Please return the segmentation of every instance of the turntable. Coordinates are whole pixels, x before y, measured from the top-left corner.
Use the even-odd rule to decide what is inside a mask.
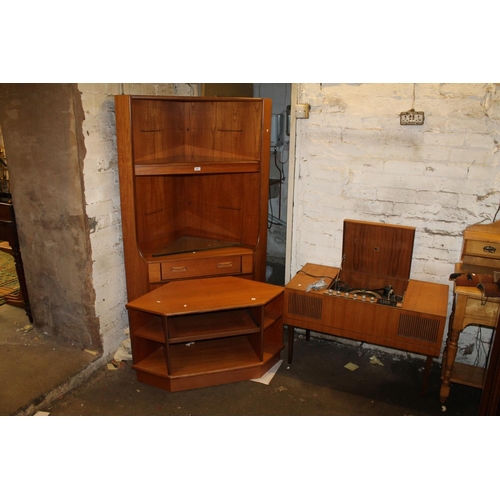
[[[425,383],[434,357],[439,357],[448,308],[449,286],[410,279],[415,229],[411,227],[351,220],[344,220],[342,260],[339,268],[310,263],[306,264],[285,287],[284,324],[288,326],[288,362],[292,363],[294,328],[305,328],[307,340],[312,331],[405,351],[427,356]]]

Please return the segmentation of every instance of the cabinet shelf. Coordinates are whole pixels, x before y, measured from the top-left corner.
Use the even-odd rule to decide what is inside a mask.
[[[462,363],[455,362],[450,380],[452,382],[477,388],[482,389],[484,385],[484,381],[486,373],[486,369],[485,368],[469,365]]]
[[[245,335],[234,337],[215,339],[208,341],[202,341],[189,345],[183,344],[172,346],[171,351],[171,357],[172,361],[171,372],[171,376],[184,376],[192,374],[203,374],[230,370],[247,366],[258,365],[260,362],[259,357]]]
[[[206,313],[194,315],[173,317],[169,320],[170,338],[170,344],[194,342],[200,340],[250,334],[259,332],[260,328],[253,320],[247,311],[226,311],[220,312]],[[135,336],[161,343],[165,343],[165,339],[162,328],[160,316],[152,316],[151,320],[134,332]],[[274,322],[279,321],[280,317],[278,314],[267,313],[264,319],[264,329],[269,328]]]
[[[195,175],[208,174],[233,173],[256,173],[260,171],[260,162],[253,160],[245,160],[241,161],[237,160],[212,160],[208,161],[195,162],[191,161],[187,162],[169,162],[163,161],[147,162],[136,162],[134,168],[134,172],[136,176],[166,175],[191,174]]]
[[[173,317],[168,320],[169,338],[169,343],[173,344],[187,342],[194,342],[199,340],[244,335],[260,332],[260,329],[246,310],[233,310],[229,311],[225,311]]]
[[[185,258],[189,258],[193,259],[198,258],[197,252],[204,252],[201,256],[211,256],[206,252],[216,251],[216,255],[228,255],[246,253],[252,254],[252,249],[245,249],[239,242],[229,241],[218,239],[185,235],[167,244],[161,246],[161,242],[157,242],[153,248],[149,249],[145,249],[145,258],[151,259],[158,259],[161,261],[166,261],[174,259],[178,259],[180,254]]]
[[[193,377],[249,368],[253,367],[258,368],[270,361],[283,349],[284,344],[270,343],[266,345],[262,363],[245,336],[234,337],[197,342],[191,345],[181,344],[172,347],[171,373],[168,375],[163,349],[159,348],[146,358],[132,366],[136,370],[164,378]]]
[[[164,334],[163,333],[161,323],[161,319],[159,316],[155,316],[151,315],[151,319],[147,323],[135,330],[133,334],[134,336],[154,341],[154,342],[163,343],[165,342]]]

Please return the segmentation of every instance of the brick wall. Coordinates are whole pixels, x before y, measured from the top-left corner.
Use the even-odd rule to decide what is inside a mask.
[[[341,257],[343,220],[347,218],[413,226],[417,228],[411,278],[449,284],[448,277],[455,263],[460,259],[463,230],[470,224],[492,222],[500,202],[499,176],[500,140],[500,86],[496,84],[414,84],[298,84],[298,102],[310,104],[310,118],[297,120],[294,204],[292,238],[290,244],[292,275],[308,261],[338,266]],[[474,362],[479,351],[474,328],[469,327],[461,339],[458,360]],[[399,114],[412,108],[415,91],[415,110],[426,112],[423,126],[400,126]],[[470,344],[476,345],[470,354]]]

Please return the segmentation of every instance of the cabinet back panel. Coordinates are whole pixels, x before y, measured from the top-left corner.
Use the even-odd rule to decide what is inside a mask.
[[[259,213],[254,204],[250,204],[247,200],[255,200],[260,188],[260,179],[259,174],[223,174],[219,175],[185,176],[184,202],[185,212],[183,218],[187,232],[193,235],[239,242],[242,244],[253,245],[257,244],[259,221]]]
[[[228,102],[223,102],[217,103],[217,114],[215,136],[215,153],[220,155],[223,151],[228,158],[239,159],[259,159],[260,155],[260,138],[262,105],[260,101],[255,102],[249,101],[244,103]]]
[[[133,154],[135,163],[186,162],[228,160],[258,160],[260,156],[260,137],[262,101],[234,102],[217,102],[207,101],[191,102],[138,99],[132,101],[133,145]]]
[[[252,201],[259,197],[260,183],[259,173],[245,174],[197,175],[177,176],[145,176],[135,178],[136,199],[137,239],[142,250],[147,253],[156,247],[163,247],[185,235],[232,241],[246,245],[254,246],[258,243],[259,213]]]
[[[176,203],[180,194],[179,181],[175,178],[147,176],[135,178],[136,203],[137,239],[140,247],[145,251],[155,245],[167,245],[181,236],[179,232],[183,222],[182,217],[183,210]]]
[[[153,100],[132,100],[132,114],[133,152],[134,160],[146,162],[169,156],[182,155],[184,148],[185,118],[179,108],[184,103],[165,103]]]

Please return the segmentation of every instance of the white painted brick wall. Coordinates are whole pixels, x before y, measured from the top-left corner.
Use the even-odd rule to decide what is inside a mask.
[[[353,219],[416,226],[416,236],[411,278],[449,284],[448,278],[461,254],[463,231],[468,225],[492,222],[500,201],[500,84],[416,84],[414,110],[426,112],[423,126],[400,126],[399,114],[412,108],[413,84],[298,84],[298,102],[311,104],[310,119],[297,120],[295,183],[291,259],[292,277],[307,261],[339,266],[341,256],[343,219]],[[478,347],[469,355],[463,355],[464,347],[476,342],[475,328],[469,327],[461,337],[458,359],[464,362],[475,363]],[[479,364],[485,363],[482,355]]]
[[[114,95],[119,93],[146,95],[194,95],[197,91],[196,85],[184,84],[79,84],[85,116],[83,125],[86,153],[84,163],[84,178],[87,215],[91,224],[91,238],[93,269],[93,282],[96,295],[96,313],[99,318],[105,355],[114,353],[124,337],[129,324],[125,308],[126,294],[121,227],[120,200],[118,174],[114,109]]]

